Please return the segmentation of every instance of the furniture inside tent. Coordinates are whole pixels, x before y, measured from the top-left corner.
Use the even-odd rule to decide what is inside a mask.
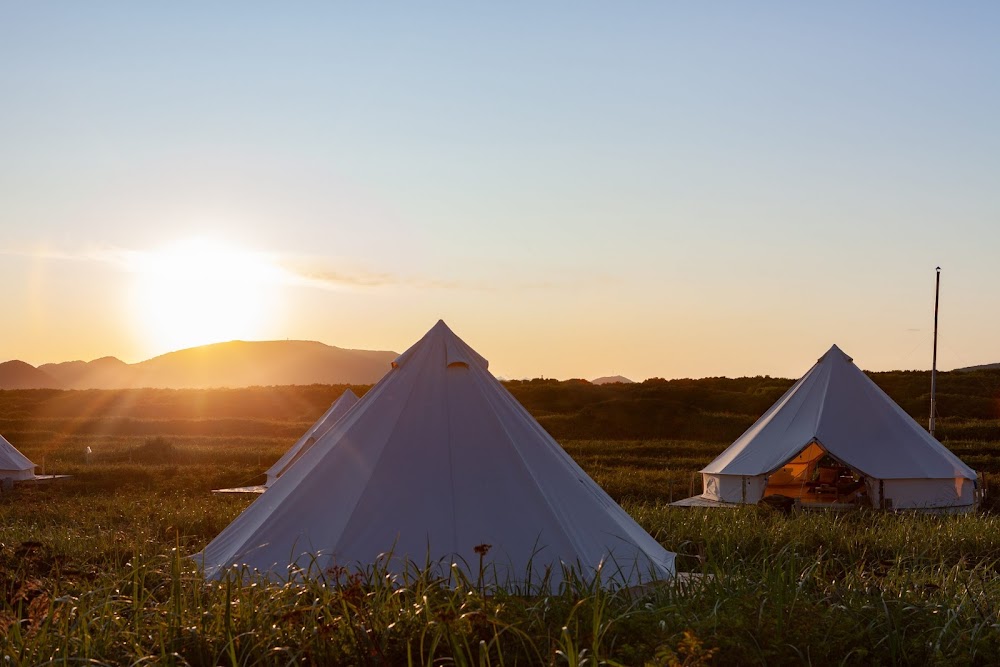
[[[798,454],[787,462],[779,469],[768,476],[763,496],[779,495],[794,499],[802,503],[820,503],[834,505],[870,505],[863,473],[854,470],[835,459],[818,442],[813,441]]]

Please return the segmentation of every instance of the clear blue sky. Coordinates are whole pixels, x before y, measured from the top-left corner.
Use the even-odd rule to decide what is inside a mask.
[[[4,283],[0,359],[21,358],[34,363],[114,355],[133,362],[168,350],[171,341],[210,342],[217,338],[307,338],[347,347],[403,349],[441,317],[507,376],[685,376],[801,373],[835,341],[869,369],[928,367],[934,266],[944,266],[941,363],[945,368],[1000,360],[1000,126],[1000,3],[295,3],[10,2],[0,5],[0,275]],[[209,315],[168,304],[155,322],[178,328],[174,338],[150,335],[151,297],[172,288],[143,291],[136,262],[193,237],[267,257],[287,273],[257,303],[246,293],[231,300],[259,313],[236,328],[198,327]]]

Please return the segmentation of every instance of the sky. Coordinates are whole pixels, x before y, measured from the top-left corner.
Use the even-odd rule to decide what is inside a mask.
[[[942,266],[939,369],[1000,361],[1000,39],[1000,4],[994,2],[686,3],[674,2],[346,3],[0,2],[0,310],[0,358],[38,363],[114,356],[132,363],[182,347],[225,340],[307,339],[347,348],[403,350],[442,318],[504,377],[689,377],[757,375],[800,376],[835,342],[871,371],[931,367],[935,266]]]

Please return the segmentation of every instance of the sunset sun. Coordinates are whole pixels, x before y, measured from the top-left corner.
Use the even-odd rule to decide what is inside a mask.
[[[276,304],[275,290],[282,277],[281,269],[266,254],[249,251],[214,241],[188,239],[136,257],[135,270],[138,276],[135,292],[135,317],[145,336],[158,349],[164,351],[235,339],[251,339],[259,337]]]

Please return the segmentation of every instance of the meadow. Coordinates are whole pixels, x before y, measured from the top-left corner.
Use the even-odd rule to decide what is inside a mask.
[[[707,379],[595,387],[581,382],[508,382],[509,388],[587,471],[667,548],[678,553],[678,569],[698,575],[642,590],[611,593],[579,585],[553,595],[519,596],[483,589],[470,581],[452,587],[428,574],[392,587],[375,567],[362,575],[332,572],[325,582],[284,586],[239,580],[205,583],[189,559],[249,504],[250,497],[210,494],[212,488],[260,483],[264,471],[345,388],[341,386],[279,387],[228,390],[0,391],[0,432],[49,473],[71,473],[72,478],[48,484],[24,485],[0,494],[0,650],[6,664],[256,664],[657,665],[748,664],[993,664],[1000,649],[1000,523],[991,497],[979,514],[941,517],[871,512],[785,514],[758,507],[717,511],[671,508],[666,503],[701,490],[696,474],[791,384],[774,378]],[[991,483],[1000,472],[1000,373],[942,374],[941,438]],[[925,373],[875,374],[875,380],[916,417],[926,394]]]

